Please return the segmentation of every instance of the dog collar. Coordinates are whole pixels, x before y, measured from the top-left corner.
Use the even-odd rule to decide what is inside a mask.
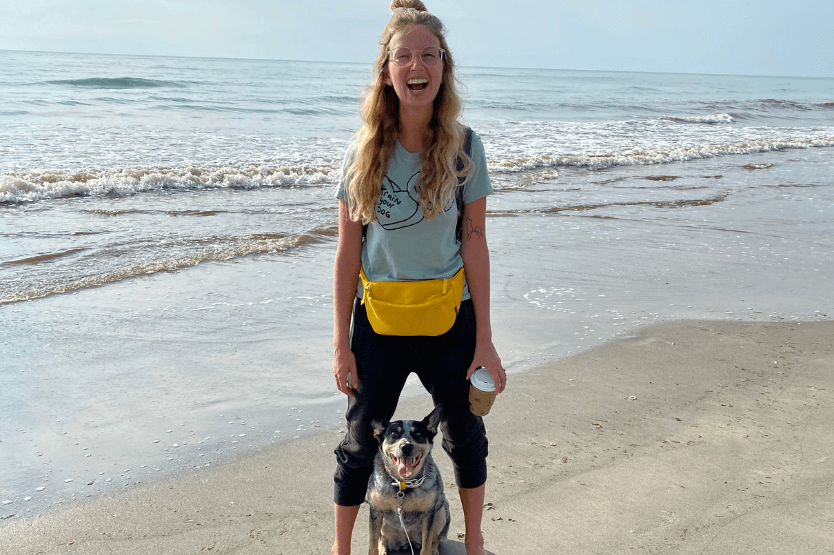
[[[424,475],[417,479],[407,480],[393,481],[391,485],[397,486],[400,492],[404,491],[408,488],[415,488],[421,486],[425,480],[426,476]]]

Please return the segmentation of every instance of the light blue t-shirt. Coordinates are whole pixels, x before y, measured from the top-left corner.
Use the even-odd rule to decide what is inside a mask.
[[[398,142],[389,164],[377,209],[377,220],[368,226],[362,253],[362,267],[370,281],[399,281],[447,278],[454,276],[463,265],[459,242],[456,237],[457,219],[457,207],[454,198],[444,212],[429,222],[420,210],[418,188],[422,153],[410,153]],[[474,176],[464,184],[463,203],[467,204],[491,194],[493,190],[487,171],[485,155],[481,138],[473,132],[471,156],[475,166]],[[352,163],[353,151],[351,147],[346,156],[337,188],[337,199],[346,200],[345,182],[346,171]],[[464,285],[462,300],[470,299],[468,284]],[[361,281],[357,288],[357,297],[362,298]]]

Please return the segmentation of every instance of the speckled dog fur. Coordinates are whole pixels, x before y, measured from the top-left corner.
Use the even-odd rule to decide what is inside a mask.
[[[374,434],[380,442],[380,450],[375,459],[374,472],[369,482],[367,497],[370,507],[370,542],[369,555],[383,555],[396,552],[410,553],[409,538],[415,554],[419,548],[420,555],[437,555],[440,551],[440,540],[446,538],[450,522],[449,505],[444,493],[440,473],[431,456],[432,442],[437,433],[442,414],[442,406],[438,406],[422,421],[407,420],[390,422],[377,420],[372,423]],[[419,480],[422,476],[425,480],[417,487],[408,487],[402,491],[402,524],[398,515],[400,500],[397,495],[400,490],[398,483],[407,480]]]

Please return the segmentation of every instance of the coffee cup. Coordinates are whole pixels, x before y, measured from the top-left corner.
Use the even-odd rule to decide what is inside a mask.
[[[495,385],[494,380],[485,367],[479,367],[473,374],[470,379],[470,391],[469,395],[470,407],[471,412],[477,416],[484,416],[488,414],[496,398]]]

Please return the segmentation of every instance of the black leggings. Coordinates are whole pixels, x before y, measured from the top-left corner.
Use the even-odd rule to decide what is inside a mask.
[[[475,488],[485,483],[488,446],[483,419],[470,413],[468,400],[469,386],[466,374],[474,356],[476,334],[474,309],[471,300],[463,301],[454,325],[446,334],[434,337],[387,336],[376,334],[368,321],[365,307],[357,301],[354,307],[352,350],[356,358],[359,384],[354,388],[354,397],[348,397],[346,437],[336,449],[337,464],[334,499],[336,505],[358,506],[365,498],[374,458],[380,449],[370,424],[373,419],[390,420],[394,413],[402,390],[410,373],[415,372],[424,386],[431,394],[435,405],[443,403],[444,409],[441,427],[443,437],[442,446],[452,459],[457,485],[463,488]],[[421,419],[426,415],[414,415],[412,419]]]

